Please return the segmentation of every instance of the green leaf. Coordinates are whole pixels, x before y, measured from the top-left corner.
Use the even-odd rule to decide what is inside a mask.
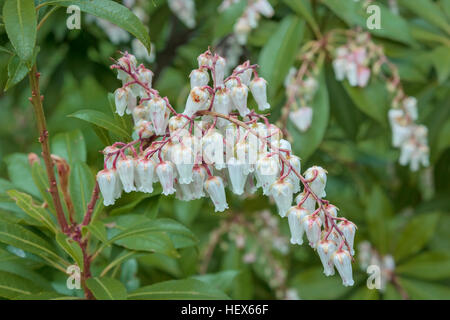
[[[0,242],[10,245],[36,255],[44,259],[46,262],[55,267],[58,268],[58,264],[54,261],[60,262],[64,260],[57,255],[50,244],[45,240],[34,233],[28,230],[21,226],[4,221],[0,222]]]
[[[11,190],[7,193],[12,199],[16,201],[17,206],[19,207],[32,218],[38,221],[44,225],[55,234],[57,232],[57,228],[52,218],[47,210],[41,207],[34,204],[31,196],[25,193],[22,193],[16,190]]]
[[[48,192],[49,188],[49,186],[47,174],[45,170],[42,166],[40,162],[34,162],[32,166],[32,177],[35,185],[39,190],[42,198],[44,202],[48,205],[48,209],[54,214],[56,214],[51,194]]]
[[[35,293],[24,295],[19,295],[14,297],[14,300],[77,300],[81,299],[79,297],[71,296],[64,296],[57,292],[38,292],[40,293]]]
[[[65,235],[61,233],[57,233],[56,238],[57,242],[60,246],[68,255],[72,257],[72,258],[80,268],[83,272],[84,267],[82,250],[78,243],[73,240],[69,238]]]
[[[161,282],[148,286],[143,287],[127,295],[129,299],[145,300],[155,299],[153,300],[216,300],[229,299],[229,297],[219,290],[208,285],[201,281],[192,279],[188,279],[184,280],[174,280]]]
[[[416,0],[412,1],[408,0],[400,0],[400,5],[407,8],[430,23],[442,29],[448,34],[450,34],[450,26],[447,18],[444,13],[433,1],[429,0]]]
[[[413,217],[409,223],[405,227],[399,239],[396,247],[394,256],[397,262],[419,251],[426,245],[433,235],[437,225],[439,218],[439,213],[426,213],[428,214],[423,214]]]
[[[84,137],[81,131],[77,129],[69,132],[59,133],[54,136],[52,140],[52,154],[58,155],[66,160],[70,165],[78,160],[81,161],[86,162],[86,145]]]
[[[236,278],[236,276],[241,272],[238,270],[226,270],[220,272],[208,274],[199,275],[195,275],[190,278],[194,279],[199,280],[220,290],[227,291],[231,289],[232,285]]]
[[[297,274],[292,280],[291,286],[297,289],[299,296],[303,299],[337,299],[349,291],[349,287],[344,287],[340,278],[338,277],[325,277],[323,273],[323,269],[321,268],[313,268]]]
[[[367,209],[365,214],[370,238],[372,242],[382,255],[388,252],[389,240],[388,233],[389,231],[387,223],[388,219],[393,213],[392,205],[389,199],[381,188],[376,184],[365,201]]]
[[[83,227],[83,237],[86,233],[87,230],[99,240],[104,243],[108,242],[107,238],[107,234],[105,226],[103,222],[97,221],[93,221],[95,222],[91,222],[88,226]]]
[[[450,299],[450,290],[448,286],[415,280],[399,277],[398,280],[401,286],[405,289],[408,294],[410,299],[419,300],[446,300]]]
[[[93,110],[84,110],[80,110],[68,116],[73,117],[89,122],[94,125],[107,130],[111,132],[124,140],[130,140],[131,138],[130,134],[121,127],[117,125],[113,119],[105,114],[99,111]]]
[[[11,154],[4,158],[7,165],[8,174],[9,178],[16,188],[18,188],[30,194],[38,199],[42,199],[39,191],[35,185],[32,176],[31,167],[28,161],[28,157],[24,154],[15,153]]]
[[[437,73],[438,77],[439,84],[443,84],[448,78],[450,74],[450,62],[449,47],[440,46],[436,48],[430,53],[430,58]]]
[[[94,277],[96,278],[90,278],[86,280],[86,284],[93,294],[97,300],[127,300],[127,294],[126,289],[122,283],[116,279],[104,277],[102,278]]]
[[[389,104],[387,98],[387,92],[384,85],[381,81],[376,79],[373,76],[368,86],[364,88],[354,87],[349,85],[348,81],[344,81],[343,84],[344,87],[356,106],[363,112],[385,126],[387,125],[387,113],[389,108]]]
[[[76,215],[77,221],[81,221],[88,206],[95,183],[95,179],[91,171],[85,162],[77,161],[73,163],[71,170],[69,183],[70,193],[73,203]]]
[[[281,21],[278,28],[261,51],[258,61],[261,76],[267,80],[269,84],[269,94],[273,97],[278,88],[281,86],[289,70],[295,59],[298,49],[303,37],[304,29],[304,22],[298,17],[291,15],[289,15]]]
[[[97,0],[93,1],[79,0],[51,0],[44,2],[48,5],[63,6],[67,7],[71,5],[75,5],[79,7],[81,11],[88,13],[100,18],[107,20],[130,33],[142,42],[149,52],[151,51],[150,37],[146,28],[135,14],[126,7],[114,1],[108,0]]]
[[[26,63],[29,69],[31,68],[33,55],[36,39],[36,29],[37,25],[34,1],[32,0],[6,0],[3,9],[3,19],[5,24],[5,28],[9,38],[16,51],[17,55]]]
[[[10,58],[8,65],[8,79],[6,83],[4,91],[5,90],[6,91],[20,82],[27,75],[28,71],[28,69],[25,63],[16,55],[15,55]]]
[[[305,19],[311,28],[312,29],[313,29],[315,33],[320,33],[320,29],[317,23],[314,18],[310,0],[299,1],[297,0],[284,0],[285,3],[294,11]]]
[[[446,252],[426,252],[410,259],[400,265],[396,267],[396,273],[400,275],[404,275],[426,280],[436,280],[450,278],[450,253]]]
[[[0,51],[1,53],[5,53],[10,55],[14,55],[14,52],[13,52],[6,48],[2,46],[0,46]]]
[[[322,2],[340,18],[351,27],[358,26],[377,36],[396,41],[412,45],[415,45],[415,41],[410,33],[408,23],[399,15],[394,14],[388,8],[378,2],[376,5],[380,10],[381,28],[367,29],[367,19],[371,16],[364,8],[361,2],[334,0],[322,0]]]
[[[132,251],[123,250],[120,254],[103,269],[100,275],[101,277],[107,275],[108,271],[117,266],[132,258],[138,257],[142,254]],[[149,255],[149,256],[158,255],[156,254],[157,253]],[[167,256],[161,255],[162,257],[166,257]]]
[[[29,280],[8,272],[0,271],[0,297],[6,298],[8,299],[12,299],[20,295],[27,295],[39,292],[40,288],[33,283],[33,282]]]

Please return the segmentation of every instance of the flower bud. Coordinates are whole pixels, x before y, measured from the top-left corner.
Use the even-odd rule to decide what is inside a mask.
[[[138,191],[148,193],[153,193],[153,188],[154,174],[155,164],[152,160],[144,159],[140,159],[135,162],[136,165],[135,170],[135,183]]]
[[[113,205],[115,202],[116,197],[115,197],[117,181],[118,178],[114,169],[112,170],[105,169],[98,172],[97,177],[97,181],[99,185],[100,191],[103,197],[105,206]]]
[[[304,199],[305,195],[305,191],[301,193],[295,198],[295,200],[298,206],[303,200],[302,206],[301,204],[301,206],[307,210],[310,214],[314,212],[315,210],[316,202],[312,195],[308,195],[307,199],[304,202],[303,199]]]
[[[224,186],[222,178],[218,177],[219,176],[215,176],[213,177],[209,177],[206,181],[204,185],[205,190],[206,190],[214,204],[216,213],[217,212],[222,212],[227,209],[228,209],[228,205],[226,201],[226,198]]]
[[[214,69],[214,75],[215,85],[218,86],[223,84],[224,76],[225,75],[226,61],[223,57],[216,55],[216,59]]]
[[[258,105],[258,109],[261,111],[268,109],[270,109],[270,105],[267,101],[267,81],[260,77],[257,78],[253,79],[250,84],[250,88],[253,96]]]
[[[343,281],[343,285],[346,286],[353,286],[354,282],[353,280],[352,273],[351,256],[348,251],[344,250],[340,250],[336,251],[333,256],[333,260],[334,264],[340,275]]]
[[[127,193],[134,191],[136,191],[136,189],[134,185],[134,179],[135,163],[134,159],[128,158],[126,159],[119,159],[117,163],[117,170],[121,181],[123,186],[123,190]]]
[[[303,244],[303,233],[304,235],[303,219],[310,213],[302,207],[294,206],[288,210],[287,214],[288,220],[291,236],[290,240],[291,244],[296,244],[300,245]]]
[[[159,97],[154,97],[149,101],[147,102],[149,106],[150,118],[153,124],[156,135],[163,135],[166,133],[166,129],[168,124],[170,112],[166,105],[166,101]]]
[[[209,76],[208,69],[204,68],[201,68],[193,70],[189,76],[190,77],[190,81],[191,89],[195,87],[202,87],[207,85],[209,81]]]
[[[248,173],[246,169],[247,165],[243,162],[233,157],[228,160],[227,166],[228,164],[228,171],[231,184],[233,193],[240,195],[244,194],[244,189],[247,179]]]
[[[321,233],[321,222],[320,217],[316,214],[311,214],[303,219],[303,226],[305,230],[309,243],[312,248],[316,248],[317,244],[320,239]]]
[[[234,105],[239,112],[239,114],[243,117],[244,117],[251,112],[250,111],[247,106],[248,88],[247,86],[241,83],[231,89],[231,98],[233,102]]]
[[[326,196],[325,188],[327,179],[326,173],[328,172],[321,167],[317,166],[313,166],[313,167],[307,169],[305,173],[305,179],[307,180],[311,180],[310,184],[309,185],[311,189],[317,196],[317,197],[322,198]]]
[[[270,187],[270,193],[273,197],[277,206],[279,215],[282,217],[285,217],[287,212],[290,208],[292,204],[293,198],[293,189],[292,185],[288,179],[282,179],[284,180],[279,179],[279,180],[273,183]]]
[[[212,66],[212,55],[210,51],[208,50],[197,57],[198,65],[200,69],[203,66]]]
[[[324,268],[324,273],[327,277],[328,276],[334,275],[335,271],[334,270],[334,263],[332,260],[333,255],[337,248],[336,249],[336,244],[334,241],[328,240],[321,240],[318,245],[317,247],[317,251],[319,255],[321,261]]]
[[[123,116],[127,107],[130,91],[129,87],[124,87],[126,88],[118,88],[115,92],[115,98],[116,112],[119,116]]]
[[[183,113],[189,117],[192,117],[197,111],[201,110],[205,107],[207,102],[209,98],[209,94],[207,90],[200,87],[195,87],[191,89],[191,90],[186,103],[185,109]]]
[[[313,110],[312,108],[307,106],[303,106],[296,110],[289,113],[289,117],[292,122],[301,132],[305,132],[310,126],[312,121],[313,115]]]
[[[351,255],[354,255],[354,251],[353,247],[355,234],[356,230],[356,227],[352,222],[344,220],[345,221],[341,221],[338,225],[338,227],[342,232],[347,242],[350,247],[350,251]]]
[[[192,176],[193,172],[192,171],[194,164],[194,156],[190,145],[186,145],[182,143],[174,145],[172,152],[172,159],[177,168],[179,180],[180,184],[188,184],[192,182]]]
[[[163,161],[156,165],[156,169],[155,170],[160,182],[163,189],[162,193],[167,196],[168,195],[175,193],[174,183],[175,175],[173,165],[171,162],[167,161]]]

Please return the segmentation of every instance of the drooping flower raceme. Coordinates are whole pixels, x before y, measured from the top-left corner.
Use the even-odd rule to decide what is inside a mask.
[[[324,199],[327,176],[326,170],[317,166],[310,167],[302,176],[300,158],[293,154],[291,144],[284,139],[280,129],[269,122],[265,116],[250,109],[247,100],[250,92],[261,111],[269,106],[267,99],[267,82],[256,73],[256,66],[247,61],[233,69],[231,75],[225,76],[226,60],[208,50],[198,57],[199,68],[190,73],[191,90],[182,113],[176,112],[166,97],[161,97],[158,91],[152,88],[152,73],[142,65],[138,65],[134,57],[126,53],[111,67],[119,72],[122,87],[116,90],[117,111],[120,116],[128,112],[132,114],[134,123],[133,142],[117,142],[104,149],[105,160],[104,169],[97,174],[97,180],[106,205],[113,205],[123,192],[154,192],[154,183],[160,183],[164,196],[173,195],[184,202],[209,196],[217,213],[228,209],[226,186],[235,194],[242,197],[255,192],[258,188],[274,202],[281,218],[286,217],[291,233],[291,244],[302,244],[305,233],[311,247],[317,250],[326,275],[332,275],[335,265],[346,286],[351,284],[351,259],[356,226],[342,217],[337,217],[337,208]]]

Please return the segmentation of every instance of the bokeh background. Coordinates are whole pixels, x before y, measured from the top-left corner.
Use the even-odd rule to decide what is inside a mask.
[[[290,246],[288,224],[278,216],[274,203],[259,193],[246,199],[227,193],[230,210],[222,214],[215,213],[209,199],[184,202],[155,194],[127,194],[113,207],[103,211],[100,216],[107,222],[131,214],[144,216],[173,218],[189,228],[200,241],[195,245],[179,249],[179,258],[158,253],[133,256],[112,270],[110,276],[120,280],[128,290],[170,279],[196,278],[216,286],[235,299],[450,299],[450,198],[450,120],[449,90],[450,56],[450,0],[370,1],[382,7],[381,23],[384,32],[373,32],[373,40],[384,47],[386,55],[398,68],[406,93],[418,99],[419,121],[429,128],[430,166],[413,172],[397,163],[399,151],[391,146],[391,135],[386,112],[391,100],[381,80],[372,79],[367,87],[352,92],[334,77],[330,57],[324,59],[324,76],[328,103],[322,106],[310,129],[313,133],[305,138],[291,125],[292,144],[295,151],[302,159],[302,169],[317,164],[328,170],[327,199],[340,208],[339,214],[357,223],[354,287],[343,287],[339,276],[324,277],[319,257],[307,246]],[[98,110],[113,118],[108,97],[120,84],[110,69],[111,57],[119,57],[118,51],[129,51],[154,72],[154,86],[179,111],[183,109],[189,90],[189,74],[197,65],[197,56],[208,48],[225,56],[231,64],[241,63],[248,59],[261,66],[261,74],[269,81],[270,119],[275,123],[279,118],[286,96],[283,80],[292,66],[299,67],[298,52],[307,41],[315,38],[311,25],[316,25],[323,34],[333,29],[365,28],[363,1],[269,0],[275,12],[270,18],[262,15],[242,45],[236,38],[235,24],[251,1],[239,0],[220,12],[221,0],[195,0],[195,10],[192,22],[164,0],[124,1],[149,29],[153,52],[149,55],[132,36],[110,24],[83,13],[80,30],[70,30],[65,26],[68,15],[63,7],[51,15],[38,34],[38,67],[42,75],[41,89],[45,96],[44,105],[54,153],[85,162],[93,175],[102,168],[103,156],[98,152],[116,138],[102,128],[69,115],[84,109]],[[33,181],[27,154],[33,152],[39,154],[34,115],[28,99],[30,93],[27,80],[7,86],[10,56],[0,51],[0,220],[20,222],[24,214],[5,193],[12,187],[31,193],[36,200],[42,199]],[[33,282],[44,283],[62,294],[75,295],[64,287],[65,275],[57,271],[50,271],[34,260],[26,262],[9,246],[2,243],[0,247],[0,271],[19,273],[18,264]],[[382,290],[368,290],[366,269],[369,264],[380,265],[383,279]],[[8,42],[4,28],[0,26],[0,45]],[[92,267],[95,273],[109,260],[108,256]],[[131,129],[131,119],[127,121],[124,128]]]

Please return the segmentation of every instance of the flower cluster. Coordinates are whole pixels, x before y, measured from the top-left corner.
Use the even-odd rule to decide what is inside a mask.
[[[288,98],[289,112],[289,118],[296,127],[302,132],[307,131],[311,124],[313,116],[313,110],[311,107],[311,103],[318,88],[318,83],[314,76],[310,75],[303,79],[304,73],[292,66],[287,76],[284,83],[286,90],[286,94]]]
[[[257,28],[259,19],[261,15],[268,18],[272,17],[274,14],[274,10],[268,0],[247,0],[248,3],[242,15],[234,25],[234,33],[236,37],[237,42],[241,45],[245,45],[247,42],[248,35],[252,29]],[[224,0],[219,7],[219,11],[223,11],[230,7],[231,5],[242,0]]]
[[[196,24],[195,17],[195,4],[194,0],[168,0],[168,3],[169,7],[176,16],[189,28],[194,28]]]
[[[343,46],[338,47],[335,51],[335,57],[332,63],[336,79],[340,81],[347,79],[350,85],[351,86],[366,87],[369,81],[371,73],[369,66],[370,59],[368,54],[368,50],[366,46],[367,41],[365,32],[363,34],[349,41]]]
[[[111,68],[118,70],[118,79],[122,80],[122,86],[115,91],[116,110],[119,115],[132,114],[135,126],[133,135],[135,140],[129,143],[117,142],[105,149],[104,169],[97,174],[97,180],[106,205],[112,205],[122,192],[138,191],[152,193],[154,183],[159,182],[164,195],[174,194],[180,200],[188,201],[208,196],[219,213],[228,209],[225,190],[226,185],[236,196],[250,194],[261,188],[263,194],[271,197],[277,206],[279,215],[287,218],[292,235],[291,244],[302,244],[304,232],[311,247],[316,249],[324,266],[326,275],[332,275],[336,267],[345,285],[353,285],[351,264],[353,252],[353,241],[356,229],[355,225],[344,218],[337,217],[337,208],[325,200],[326,171],[320,167],[310,167],[302,177],[300,158],[294,155],[290,143],[282,137],[281,129],[269,122],[265,116],[249,109],[247,101],[250,91],[260,111],[270,108],[267,98],[267,82],[257,74],[257,66],[247,61],[237,66],[229,76],[225,77],[226,60],[208,50],[198,57],[198,69],[193,70],[190,75],[191,90],[182,113],[176,112],[166,97],[162,98],[152,86],[152,72],[142,65],[138,65],[134,56],[125,53]],[[294,194],[300,192],[296,205],[292,206]]]
[[[349,33],[350,37],[346,45],[338,47],[335,51],[335,57],[333,64],[336,79],[341,81],[346,78],[351,86],[355,86],[364,87],[368,84],[371,74],[380,74],[382,65],[386,65],[389,70],[389,77],[386,78],[386,84],[388,91],[392,93],[394,97],[392,101],[391,108],[388,113],[389,122],[392,130],[392,145],[401,150],[399,161],[401,165],[409,165],[412,171],[417,171],[421,165],[425,167],[429,166],[429,151],[427,135],[428,131],[424,125],[417,124],[418,116],[417,102],[416,98],[408,96],[404,93],[398,73],[397,68],[388,60],[383,51],[383,48],[370,41],[370,35],[367,33]]]
[[[372,247],[371,243],[367,241],[364,241],[359,244],[358,248],[359,252],[359,263],[362,271],[366,272],[369,266],[377,266],[380,270],[380,290],[383,291],[386,289],[386,284],[393,279],[395,267],[395,261],[391,255],[380,256],[380,254]]]

